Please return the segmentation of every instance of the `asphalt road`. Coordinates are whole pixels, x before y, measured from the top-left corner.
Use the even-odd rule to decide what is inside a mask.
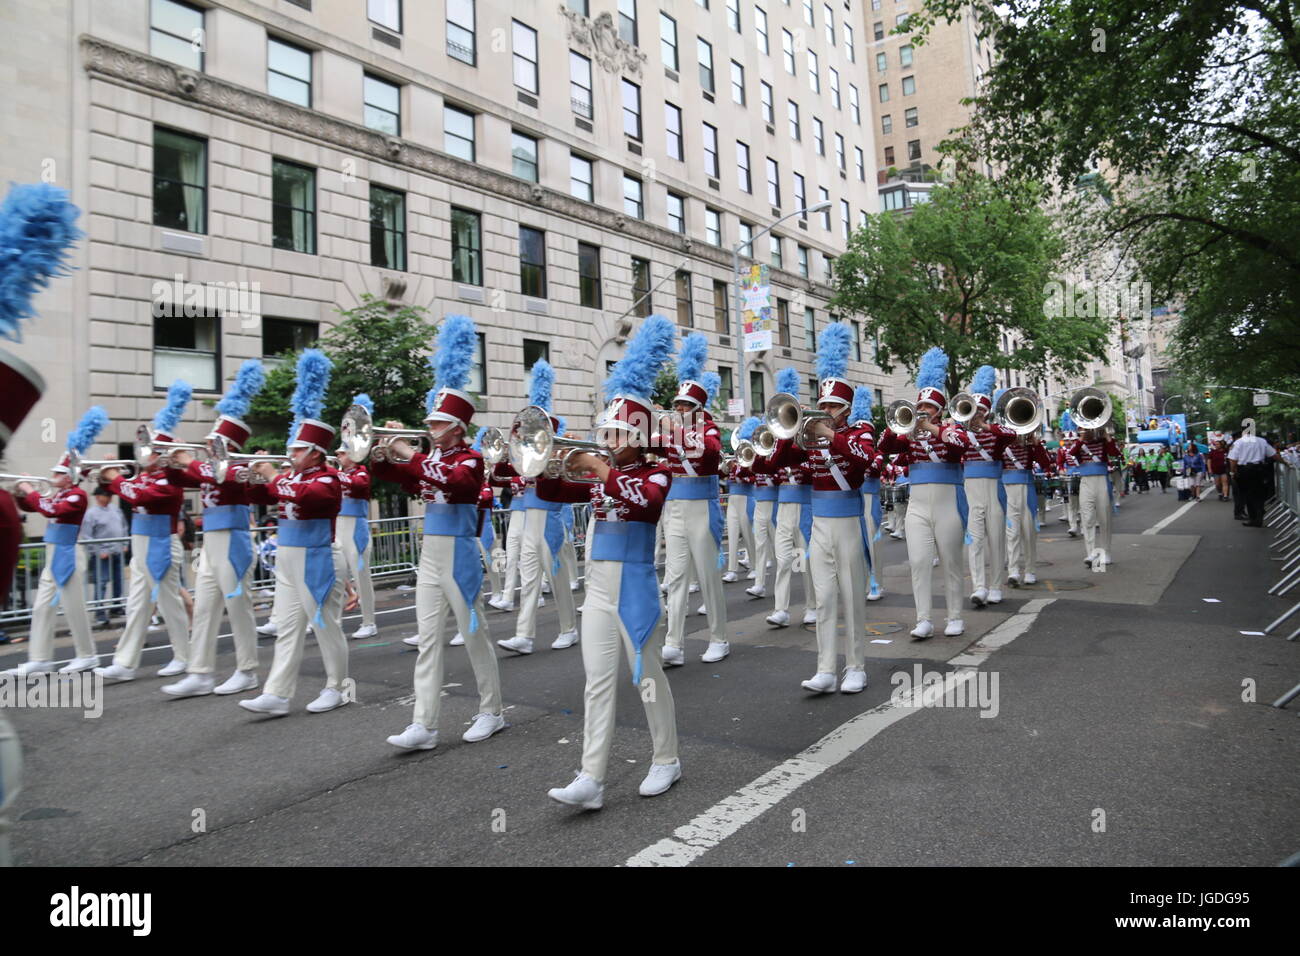
[[[1267,704],[1300,680],[1300,643],[1252,635],[1288,605],[1263,594],[1273,578],[1266,533],[1233,522],[1230,505],[1204,500],[1154,535],[1140,533],[1179,508],[1173,493],[1126,498],[1116,520],[1115,565],[1099,575],[1082,566],[1083,543],[1067,538],[1052,512],[1042,532],[1040,585],[1012,591],[998,609],[965,612],[966,635],[914,643],[904,543],[885,538],[881,552],[887,598],[868,607],[874,640],[864,694],[813,697],[799,687],[816,663],[811,629],[773,630],[762,621],[772,602],[748,599],[743,582],[726,586],[733,654],[722,663],[702,664],[704,617],[691,616],[687,665],[668,672],[676,704],[684,777],[669,793],[649,800],[636,795],[651,755],[643,712],[629,681],[620,686],[618,724],[603,811],[585,814],[547,800],[547,788],[568,783],[580,760],[583,677],[579,650],[547,650],[557,628],[553,605],[539,613],[539,650],[529,657],[501,656],[509,728],[484,743],[465,745],[458,737],[478,708],[464,649],[449,650],[440,745],[432,753],[398,754],[383,739],[409,723],[414,650],[399,643],[413,629],[410,592],[383,591],[380,637],[350,647],[358,703],[321,716],[302,710],[324,681],[319,655],[309,641],[293,713],[282,719],[257,718],[227,698],[167,699],[153,673],[169,656],[164,646],[147,651],[140,680],[106,688],[102,717],[59,708],[8,711],[23,740],[26,772],[13,835],[17,863],[60,865],[570,864],[821,865],[859,864],[1274,865],[1300,849],[1300,704],[1278,711]],[[890,692],[918,667],[988,693],[980,707],[901,707]],[[493,638],[511,636],[513,615],[491,612]],[[228,637],[220,644],[219,677],[233,665]],[[22,645],[0,656],[0,668],[22,660]],[[104,654],[116,639],[100,635]]]

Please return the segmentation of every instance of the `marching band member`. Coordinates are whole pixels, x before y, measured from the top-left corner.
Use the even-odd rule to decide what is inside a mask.
[[[1064,513],[1058,517],[1058,521],[1068,521],[1068,533],[1070,537],[1077,537],[1079,533],[1079,499],[1080,487],[1079,462],[1070,455],[1070,449],[1078,437],[1074,422],[1068,410],[1062,412],[1060,422],[1061,432],[1056,461],[1057,472],[1062,475],[1062,490]]]
[[[1079,509],[1086,551],[1085,563],[1091,567],[1104,567],[1113,563],[1111,556],[1111,517],[1113,490],[1109,477],[1110,463],[1120,455],[1118,446],[1103,428],[1082,430],[1079,437],[1071,443],[1068,453],[1078,464],[1080,486],[1079,495]]]
[[[707,410],[709,394],[703,366],[707,356],[707,337],[695,332],[683,340],[677,366],[678,390],[672,407],[684,420],[679,434],[659,434],[651,450],[665,457],[673,477],[664,508],[663,525],[666,556],[664,579],[667,589],[667,633],[662,662],[668,667],[684,664],[684,640],[691,571],[693,564],[708,617],[709,645],[700,660],[714,663],[728,656],[726,603],[722,587],[720,553],[723,525],[718,474],[721,457],[721,433]]]
[[[775,537],[776,568],[774,578],[774,612],[765,619],[770,624],[780,627],[789,626],[790,589],[792,573],[797,570],[804,576],[804,610],[802,624],[815,624],[817,620],[817,604],[813,576],[807,568],[806,561],[812,535],[812,470],[808,461],[794,465],[788,465],[779,469],[781,476],[779,485]],[[776,390],[800,398],[800,376],[796,368],[787,367],[778,372]],[[755,461],[755,470],[767,470],[772,464],[759,455]]]
[[[238,702],[243,709],[271,716],[286,716],[297,685],[308,622],[315,633],[326,675],[326,685],[306,709],[312,713],[325,713],[351,702],[343,692],[348,676],[348,647],[340,624],[345,584],[343,557],[333,535],[343,496],[339,474],[325,463],[336,429],[319,420],[332,364],[320,350],[306,349],[297,363],[297,385],[291,401],[294,420],[287,449],[293,472],[283,476],[271,461],[259,461],[250,467],[267,480],[249,485],[250,502],[277,506],[276,581],[272,617],[278,628],[274,656],[263,694]]]
[[[1020,436],[1003,450],[1003,480],[1007,501],[1008,584],[1013,587],[1036,584],[1036,556],[1038,525],[1038,498],[1034,471],[1036,464],[1046,474],[1053,473],[1054,467],[1036,433]],[[995,406],[1003,390],[999,390],[994,397]]]
[[[488,481],[493,487],[510,489],[511,495],[505,545],[506,562],[503,580],[499,592],[487,602],[489,606],[508,612],[514,611],[516,607],[514,593],[520,581],[520,556],[526,520],[525,507],[525,493],[529,485],[529,479],[515,474],[507,462],[501,461],[490,471]]]
[[[874,454],[874,425],[868,422],[855,426],[848,422],[855,388],[844,379],[852,337],[847,323],[835,322],[825,327],[818,341],[817,375],[819,379],[818,410],[830,416],[829,420],[814,420],[810,430],[825,446],[803,450],[794,439],[779,439],[766,467],[781,468],[808,462],[812,477],[812,523],[810,549],[811,583],[816,595],[817,672],[801,686],[818,694],[836,691],[839,616],[842,603],[846,651],[846,671],[839,688],[842,693],[856,693],[865,689],[865,605],[869,576],[869,553],[861,486]]]
[[[520,607],[513,637],[497,641],[498,646],[518,654],[532,654],[536,628],[536,611],[539,606],[543,577],[553,581],[552,592],[558,605],[560,632],[550,649],[566,649],[579,641],[575,606],[568,570],[561,558],[561,550],[566,540],[562,514],[564,500],[552,500],[550,493],[554,486],[543,487],[539,480],[524,492],[524,529],[520,558],[521,584]],[[554,370],[546,359],[538,359],[532,367],[529,402],[548,414],[554,434],[561,435],[561,422],[551,411]],[[504,461],[505,469],[514,470]]]
[[[947,402],[944,386],[948,363],[947,354],[935,346],[922,357],[917,378],[916,423],[910,434],[900,436],[887,427],[879,446],[882,452],[899,454],[898,462],[908,467],[910,501],[906,517],[906,534],[917,625],[910,633],[919,640],[933,636],[931,586],[936,548],[943,566],[948,620],[944,634],[951,637],[962,634],[965,626],[961,618],[962,552],[966,507],[961,461],[971,442],[962,428],[951,422],[937,424]]]
[[[755,504],[752,495],[754,480],[752,469],[742,467],[733,457],[727,473],[728,503],[726,516],[728,551],[727,571],[722,576],[723,583],[733,583],[739,579],[740,553],[743,546],[748,560],[752,560],[755,552],[752,519]],[[756,415],[744,421],[735,431],[736,441],[748,441],[761,421]]]
[[[662,316],[647,317],[605,383],[608,405],[597,426],[597,438],[608,450],[609,461],[588,452],[573,455],[573,464],[600,478],[601,500],[588,564],[582,644],[586,680],[582,767],[568,787],[550,789],[548,796],[559,802],[588,809],[601,808],[614,733],[620,643],[631,665],[634,686],[640,690],[654,746],[653,762],[638,791],[645,797],[665,792],[681,777],[673,696],[660,662],[660,633],[656,628],[661,614],[654,565],[654,531],[674,479],[666,462],[650,464],[644,456],[657,420],[650,398],[656,377],[673,350],[675,326]]]
[[[416,608],[419,632],[419,651],[414,670],[415,702],[412,722],[402,733],[387,737],[388,744],[403,750],[430,750],[437,744],[444,670],[443,627],[450,608],[466,646],[480,695],[479,712],[462,738],[465,742],[483,741],[505,727],[498,663],[489,634],[481,591],[483,572],[477,540],[478,503],[485,476],[483,456],[470,448],[464,437],[476,409],[471,396],[464,390],[473,364],[478,336],[468,316],[448,315],[439,330],[431,363],[435,366],[435,385],[428,397],[427,423],[433,449],[427,456],[400,439],[392,442],[385,460],[374,459],[372,469],[376,479],[393,481],[425,501],[424,538],[417,577]]]
[[[894,512],[893,522],[891,528],[891,537],[901,540],[905,538],[906,517],[910,496],[907,464],[898,462],[897,456],[889,465],[891,479],[893,486]]]
[[[18,504],[23,510],[43,515],[47,520],[45,535],[45,563],[33,605],[29,639],[28,660],[9,672],[18,676],[55,670],[53,643],[57,610],[61,604],[74,641],[75,657],[60,669],[59,673],[73,673],[93,669],[99,662],[85,605],[84,583],[87,553],[76,542],[88,504],[87,495],[78,485],[80,475],[73,472],[71,460],[89,448],[109,421],[106,410],[96,405],[89,409],[67,439],[68,451],[52,469],[51,493],[41,496],[30,482],[19,482],[15,489],[19,494]]]
[[[881,573],[878,569],[876,543],[883,531],[883,518],[881,498],[881,479],[885,466],[884,456],[878,453],[872,459],[865,476],[861,488],[864,499],[864,515],[868,534],[869,582],[868,601],[879,601],[883,596],[883,587],[880,581]],[[874,429],[873,415],[873,399],[871,389],[866,386],[856,386],[854,393],[854,399],[849,418],[849,424],[855,428],[871,423]]]
[[[162,456],[154,452],[143,470],[126,480],[117,468],[104,468],[100,475],[114,493],[132,505],[131,577],[124,631],[120,637],[111,666],[95,668],[95,673],[115,681],[134,680],[155,603],[161,611],[173,649],[173,659],[158,672],[158,676],[174,676],[184,672],[188,663],[190,622],[180,595],[180,567],[184,551],[176,529],[184,492],[164,471]],[[177,380],[169,387],[167,403],[152,419],[155,441],[174,441],[173,435],[193,391],[187,383]]]
[[[493,522],[493,512],[497,504],[492,484],[485,476],[478,500],[478,513],[479,527],[478,531],[479,551],[489,583],[489,593],[493,598],[502,591],[502,575],[494,556],[496,537]],[[478,428],[471,450],[482,453],[482,438],[486,429]],[[452,645],[463,645],[463,635],[458,635],[459,641],[453,638]]]
[[[350,637],[355,640],[374,638],[378,633],[375,618],[375,592],[370,570],[372,549],[372,542],[369,525],[371,486],[370,474],[365,466],[353,461],[344,446],[335,451],[339,462],[338,473],[343,495],[340,513],[336,523],[336,537],[344,562],[345,582],[354,581],[363,623]],[[373,415],[374,404],[367,393],[354,395],[353,404],[360,405]]]
[[[1003,454],[1017,436],[1012,429],[986,420],[992,409],[992,394],[995,388],[996,370],[990,364],[978,367],[969,390],[976,403],[975,412],[965,427],[970,444],[963,458],[964,487],[969,509],[967,528],[969,562],[973,587],[971,599],[974,608],[1000,603],[1003,599],[1002,586],[1006,573],[1006,492],[1002,485]],[[986,576],[985,553],[992,571]]]
[[[202,696],[212,693],[226,695],[252,690],[258,686],[258,659],[256,625],[251,589],[253,560],[248,487],[231,473],[218,483],[211,461],[194,459],[185,449],[172,452],[166,472],[170,481],[180,487],[200,488],[203,505],[203,541],[195,583],[191,654],[185,677],[161,690],[172,697]],[[241,365],[233,385],[216,406],[219,417],[207,439],[209,454],[219,440],[232,450],[240,453],[251,432],[243,419],[266,378],[261,362],[252,358]],[[217,687],[213,675],[223,602],[230,619],[236,654],[236,671]]]
[[[762,598],[766,596],[766,585],[767,570],[775,551],[775,533],[778,510],[779,487],[782,479],[780,475],[764,473],[756,467],[753,472],[754,484],[751,493],[753,508],[751,519],[754,548],[750,555],[750,568],[747,578],[754,583],[746,588],[746,593],[753,598]],[[757,466],[761,456],[754,461]]]

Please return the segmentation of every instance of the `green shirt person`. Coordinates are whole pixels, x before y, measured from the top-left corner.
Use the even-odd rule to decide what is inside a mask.
[[[1172,456],[1167,449],[1159,454],[1157,464],[1157,470],[1163,472],[1169,472],[1172,467]]]

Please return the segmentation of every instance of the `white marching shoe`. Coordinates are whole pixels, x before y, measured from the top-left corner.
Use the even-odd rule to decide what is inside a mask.
[[[156,674],[160,677],[170,677],[185,673],[187,665],[185,661],[173,657],[171,661],[160,669]]]
[[[356,630],[350,637],[354,640],[358,640],[376,637],[378,633],[377,625],[372,624],[366,624]]]
[[[789,626],[789,615],[787,611],[781,610],[776,610],[765,619],[768,623],[778,627],[785,627]]]
[[[698,593],[700,589],[698,583],[693,583],[689,586],[688,593],[693,594]]]
[[[701,658],[703,662],[711,663],[721,661],[729,655],[729,642],[724,641],[720,642],[712,641],[708,646]]]
[[[867,684],[867,680],[864,668],[847,668],[843,679],[840,686],[840,693],[858,693],[864,690]]]
[[[650,770],[640,785],[639,790],[640,795],[646,797],[654,796],[664,793],[676,782],[682,777],[680,760],[675,760],[670,764],[652,764]]]
[[[409,646],[418,647],[420,642],[419,634],[414,634],[402,639],[402,643]]]
[[[560,633],[552,644],[550,649],[565,649],[578,644],[580,639],[579,633],[576,629],[569,631]]]
[[[268,620],[266,623],[256,628],[256,632],[261,635],[268,636],[278,636],[278,630],[277,626],[273,620]]]
[[[1015,588],[1019,588],[1021,583],[1019,575],[1015,573],[1009,573],[1007,577],[1007,583],[1009,587]]]
[[[229,695],[248,691],[257,688],[259,681],[257,675],[254,671],[248,671],[236,670],[226,681],[214,688],[213,693],[219,695]]]
[[[998,589],[990,589],[988,592],[987,602],[990,604],[998,604],[1002,602],[1003,598],[1003,592]]]
[[[577,580],[573,580],[570,584],[570,588],[571,592],[577,592],[581,586],[581,582]]]
[[[934,628],[932,622],[928,620],[920,620],[911,632],[911,636],[918,639],[925,639],[934,635]]]
[[[1099,549],[1096,553],[1096,558],[1094,561],[1094,566],[1100,566],[1104,567],[1112,564],[1113,563],[1107,552]]]
[[[135,679],[136,673],[136,669],[126,667],[116,663],[103,667],[95,667],[93,672],[107,679],[122,682],[129,681]]]
[[[1091,567],[1096,559],[1099,551],[1094,550],[1087,555],[1084,560],[1085,565]]]
[[[491,599],[487,602],[490,606],[499,610],[512,613],[515,609],[515,603],[503,596],[498,596]]]
[[[1030,572],[1026,572],[1023,579],[1023,583],[1026,585],[1032,585],[1037,583],[1036,575]]]
[[[682,648],[673,647],[669,645],[665,644],[662,651],[662,663],[664,667],[677,666],[682,666],[684,663],[684,653]]]
[[[904,534],[900,532],[891,532],[890,536],[891,538],[900,540],[904,538]]]
[[[100,659],[96,656],[90,656],[88,657],[76,657],[59,669],[58,673],[66,674],[83,672],[97,667]]]
[[[736,572],[729,571],[722,574],[722,581],[725,583],[734,583],[739,579]]]
[[[978,608],[982,607],[987,603],[988,597],[988,590],[982,587],[977,589],[971,594],[970,599],[974,607]]]
[[[458,631],[451,639],[449,642],[449,646],[463,646],[465,642],[463,634]],[[418,645],[418,635],[417,637],[417,647]]]
[[[179,698],[201,696],[212,694],[214,689],[214,678],[209,674],[187,674],[181,681],[161,687],[162,692],[170,696]]]
[[[836,691],[837,680],[835,675],[831,673],[818,673],[808,680],[802,682],[801,685],[804,689],[817,693],[832,693]]]
[[[522,636],[516,636],[509,639],[498,640],[497,644],[504,649],[523,655],[532,653],[533,649],[533,643],[532,639]]]
[[[463,741],[469,743],[478,742],[488,738],[497,732],[505,728],[506,724],[503,715],[496,715],[484,712],[476,715],[471,726],[462,736]]]
[[[867,601],[878,601],[882,599],[884,594],[883,588],[878,585],[872,586],[867,596]]]
[[[802,620],[802,623],[806,625],[816,624],[818,619],[817,612],[815,609],[809,608],[805,610]]]
[[[960,619],[952,619],[947,622],[944,632],[945,636],[958,636],[964,633],[964,622]]]
[[[271,716],[286,716],[289,712],[289,699],[268,693],[264,693],[255,698],[240,701],[238,706],[251,712],[265,714]]]
[[[666,581],[661,581],[659,587],[660,593],[666,594],[668,589]]]
[[[940,563],[940,558],[936,555],[932,560],[932,567],[938,567]]]
[[[580,772],[568,786],[563,788],[552,788],[547,792],[550,798],[566,805],[577,806],[587,809],[600,809],[603,805],[603,785],[584,772]]]
[[[54,661],[26,661],[4,672],[6,675],[15,676],[25,676],[28,674],[36,673],[55,672],[58,663]]]
[[[746,576],[746,580],[757,580],[757,575],[756,570],[751,569]]]
[[[431,750],[437,745],[437,730],[432,731],[417,723],[412,723],[400,734],[390,736],[386,738],[387,743],[400,749],[407,750]]]
[[[543,596],[539,595],[537,601],[536,607],[539,609],[545,607],[546,602]]]
[[[322,690],[316,699],[306,706],[307,711],[313,713],[325,713],[344,705],[348,702],[338,690],[326,687]]]
[[[745,589],[745,593],[755,598],[762,598],[766,596],[765,588],[760,586],[755,585]]]
[[[697,608],[696,614],[702,616],[707,615],[707,606],[703,604]]]

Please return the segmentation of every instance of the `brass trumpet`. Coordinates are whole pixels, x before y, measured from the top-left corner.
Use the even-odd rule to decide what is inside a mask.
[[[759,453],[753,442],[748,440],[741,440],[738,444],[734,456],[737,463],[743,468],[747,469],[752,468],[756,458]]]
[[[95,483],[99,483],[100,476],[103,470],[112,468],[129,472],[122,477],[133,478],[139,473],[140,468],[135,461],[125,460],[84,460],[73,454],[71,458],[70,469],[74,472],[80,470]]]
[[[955,423],[964,425],[972,420],[979,408],[976,398],[968,392],[960,392],[949,401],[950,417]]]
[[[1070,397],[1069,406],[1070,414],[1080,430],[1090,430],[1103,428],[1110,420],[1112,415],[1112,404],[1109,396],[1104,391],[1087,385],[1075,391]]]
[[[820,421],[829,422],[833,417],[822,410],[802,407],[795,396],[784,392],[775,394],[765,408],[765,423],[777,439],[793,439],[798,447],[805,450],[828,447],[829,441],[812,437],[810,426],[815,422]]]
[[[426,454],[432,451],[432,438],[427,431],[420,429],[388,428],[375,426],[370,414],[364,406],[351,405],[345,414],[339,430],[341,443],[354,463],[363,463],[370,457],[379,462],[389,461],[404,462],[411,459],[398,457],[392,453],[391,444],[395,439],[404,439],[419,443]]]
[[[992,412],[994,420],[1022,436],[1036,431],[1041,427],[1044,417],[1044,407],[1037,393],[1027,387],[1014,387],[1006,390],[1000,397]]]
[[[908,437],[914,432],[918,424],[929,419],[929,413],[919,412],[915,404],[907,400],[897,400],[889,405],[886,412],[886,424],[890,431],[901,437]]]
[[[777,436],[767,424],[757,426],[751,436],[750,442],[756,455],[764,457],[772,456],[776,448]]]
[[[195,457],[209,459],[211,456],[207,446],[201,443],[158,441],[156,437],[157,433],[148,424],[141,424],[137,430],[135,446],[135,460],[140,467],[146,467],[152,454],[159,454],[166,464],[172,464],[174,452],[183,450],[189,452]]]
[[[0,482],[11,485],[16,485],[23,482],[27,482],[38,485],[43,485],[44,489],[40,491],[41,496],[47,496],[53,489],[53,484],[50,478],[40,476],[9,474],[0,474]]]
[[[234,480],[244,483],[269,483],[270,479],[246,466],[269,460],[281,469],[292,464],[284,455],[260,455],[232,453],[224,437],[218,436],[213,439],[214,451],[211,458],[214,479],[218,483],[225,482],[230,474],[230,468],[234,467],[238,469],[234,474]]]
[[[522,476],[556,478],[585,483],[598,483],[601,479],[571,471],[570,464],[572,454],[586,452],[610,459],[610,453],[605,447],[594,442],[568,438],[555,435],[548,413],[536,406],[526,406],[514,419],[508,441],[508,453],[511,466]]]

